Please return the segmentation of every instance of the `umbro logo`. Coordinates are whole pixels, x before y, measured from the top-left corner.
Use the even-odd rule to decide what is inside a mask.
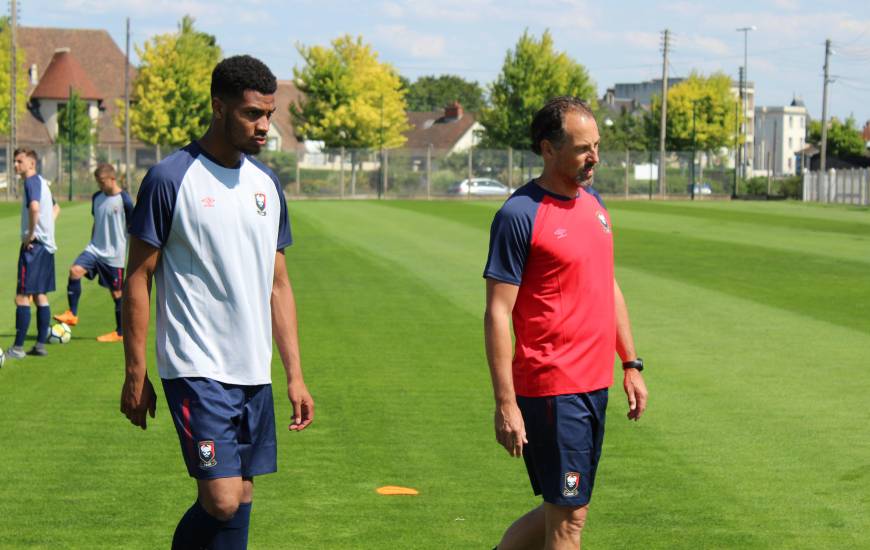
[[[568,230],[563,228],[559,228],[554,231],[554,236],[558,239],[562,239],[568,236]]]
[[[206,197],[202,199],[201,198],[201,202],[204,208],[211,208],[215,206],[215,204],[216,200],[212,197]]]

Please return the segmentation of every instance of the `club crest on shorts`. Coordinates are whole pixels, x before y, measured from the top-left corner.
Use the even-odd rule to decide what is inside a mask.
[[[265,207],[266,209],[266,195],[263,193],[255,193],[254,198],[255,196],[255,202],[257,209],[257,213],[262,216],[266,215]]]
[[[566,472],[564,478],[564,482],[562,494],[566,497],[570,497],[577,496],[579,492],[580,474],[577,472]]]
[[[602,212],[598,211],[596,215],[603,228],[606,233],[611,233],[611,228],[610,228],[606,217]]]
[[[211,440],[206,440],[198,442],[198,454],[200,461],[200,468],[209,468],[217,464],[215,453],[215,443]]]

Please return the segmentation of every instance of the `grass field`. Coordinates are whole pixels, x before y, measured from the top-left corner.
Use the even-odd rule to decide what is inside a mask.
[[[626,404],[619,384],[612,390],[605,450],[584,540],[584,548],[870,548],[870,217],[870,211],[783,203],[654,203],[613,201],[610,205],[616,242],[617,274],[630,307],[638,349],[646,361],[651,400],[647,415],[636,425],[625,420]],[[286,432],[289,413],[278,356],[272,364],[279,429],[279,473],[257,480],[250,548],[328,549],[489,549],[514,517],[535,505],[521,461],[509,458],[493,440],[491,393],[482,342],[483,283],[481,278],[494,202],[310,202],[290,204],[296,244],[286,254],[299,305],[303,365],[318,410],[314,425],[300,435]],[[0,548],[167,548],[178,516],[195,498],[162,397],[146,433],[132,427],[117,409],[123,373],[121,347],[92,340],[113,327],[111,303],[107,291],[87,282],[72,344],[50,348],[50,357],[8,362],[0,372]],[[0,312],[0,341],[11,344],[18,205],[0,205],[0,291],[7,313]],[[54,310],[65,310],[65,269],[84,245],[91,229],[87,204],[66,206],[58,222],[58,293],[52,294]],[[418,497],[382,497],[373,490],[385,484],[409,485],[420,490]]]

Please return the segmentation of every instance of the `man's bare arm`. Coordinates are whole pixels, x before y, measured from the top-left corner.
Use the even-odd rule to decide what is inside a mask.
[[[623,295],[618,283],[614,279],[614,293],[616,324],[616,351],[623,362],[631,361],[637,358],[633,340],[627,306]],[[629,405],[628,419],[638,420],[646,408],[647,404],[648,393],[642,375],[636,368],[624,369],[624,389],[626,393]]]
[[[131,235],[127,274],[122,305],[122,323],[124,335],[125,369],[125,379],[121,396],[121,411],[135,425],[143,429],[147,427],[146,413],[154,417],[156,409],[156,395],[147,375],[146,354],[146,344],[150,313],[150,299],[152,279],[160,257],[160,250]]]
[[[512,357],[513,353],[510,324],[510,319],[519,288],[518,286],[491,279],[486,279],[486,309],[484,319],[484,332],[487,358],[491,376],[496,407],[494,421],[497,441],[514,457],[521,456],[523,445],[527,443],[523,419],[517,403],[512,374]]]
[[[284,251],[277,251],[275,260],[273,287],[270,302],[273,334],[285,371],[287,379],[288,397],[293,408],[293,420],[288,429],[295,431],[302,430],[312,422],[314,415],[314,402],[305,384],[303,377],[299,350],[297,317],[295,299],[286,266]]]

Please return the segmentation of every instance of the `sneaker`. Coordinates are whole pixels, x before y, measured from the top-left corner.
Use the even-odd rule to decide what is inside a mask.
[[[95,339],[99,342],[105,342],[103,343],[112,342],[123,342],[123,336],[118,334],[116,331],[112,331],[112,332],[99,336]]]
[[[8,348],[6,352],[6,356],[10,358],[19,359],[26,357],[26,354],[22,346],[13,346]]]
[[[68,310],[63,313],[58,315],[54,315],[54,319],[58,321],[66,324],[70,326],[77,326],[78,317]]]
[[[38,343],[32,347],[26,354],[32,356],[47,356],[48,354],[45,348],[44,344],[38,344]]]

